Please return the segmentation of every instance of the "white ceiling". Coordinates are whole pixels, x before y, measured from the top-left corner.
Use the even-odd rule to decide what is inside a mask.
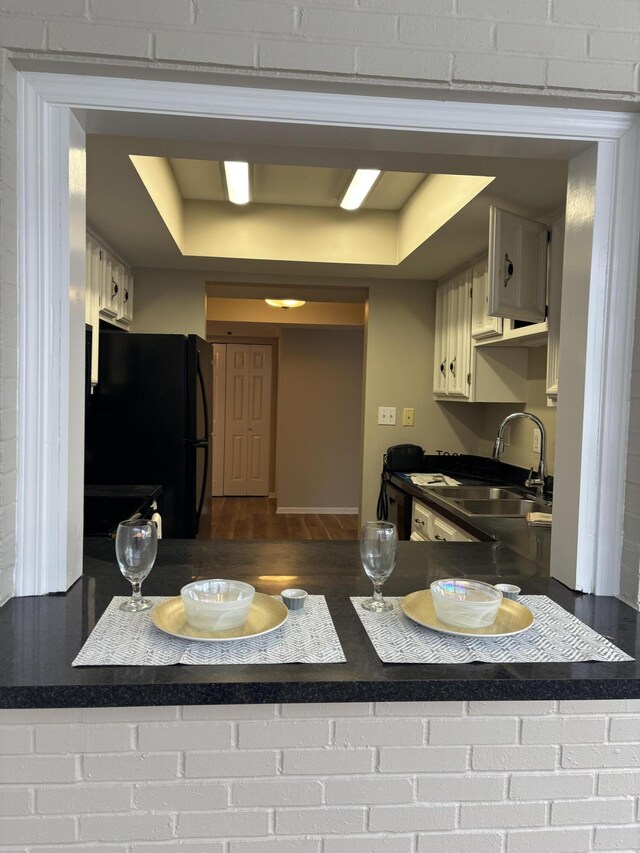
[[[201,123],[197,136],[188,134],[185,120],[180,125],[184,138],[90,134],[87,138],[87,217],[90,227],[134,267],[203,270],[208,281],[280,281],[290,284],[348,283],[358,279],[391,277],[389,268],[361,265],[185,257],[180,253],[130,161],[129,154],[168,156],[183,193],[198,199],[223,190],[218,162],[223,159],[245,159],[253,164],[255,187],[263,203],[305,204],[310,196],[316,206],[333,206],[351,172],[358,167],[377,167],[388,173],[370,195],[369,206],[397,211],[428,173],[496,175],[495,181],[414,253],[394,269],[393,276],[400,278],[436,280],[483,254],[487,245],[489,204],[494,203],[535,218],[562,207],[565,199],[567,160],[577,149],[558,140],[500,139],[456,135],[398,134],[300,126],[294,130],[263,124],[257,129],[244,123],[218,123],[217,134]],[[176,127],[135,116],[126,124],[129,130],[160,132],[162,127],[176,135]],[[184,160],[198,161],[195,168],[185,166]],[[109,127],[118,127],[116,115]],[[100,131],[106,128],[95,122],[93,126]]]

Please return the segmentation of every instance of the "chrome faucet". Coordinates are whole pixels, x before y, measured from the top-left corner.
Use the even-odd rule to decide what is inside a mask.
[[[544,494],[546,482],[546,433],[545,428],[541,420],[536,416],[528,412],[517,412],[509,415],[503,420],[498,429],[497,436],[494,445],[492,455],[492,460],[499,460],[501,454],[504,446],[503,433],[507,426],[516,419],[524,418],[532,421],[536,425],[540,431],[540,457],[537,470],[537,476],[533,477],[533,468],[531,468],[528,476],[524,484],[526,488],[536,487],[536,496],[539,498],[544,498]]]

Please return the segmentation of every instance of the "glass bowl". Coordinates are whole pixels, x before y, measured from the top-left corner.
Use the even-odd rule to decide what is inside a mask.
[[[255,593],[254,587],[242,581],[222,579],[208,579],[191,583],[180,589],[188,623],[195,629],[215,631],[229,630],[243,625],[247,618]]]
[[[490,584],[479,581],[455,578],[433,581],[430,586],[433,603],[437,618],[443,623],[460,628],[478,629],[490,626],[495,620],[503,597],[502,592]]]

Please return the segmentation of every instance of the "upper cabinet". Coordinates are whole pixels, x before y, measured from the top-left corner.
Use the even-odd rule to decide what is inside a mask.
[[[433,390],[437,395],[455,399],[464,399],[469,397],[470,389],[471,316],[471,294],[472,272],[468,269],[450,278],[438,287],[436,295],[436,320],[435,343],[434,383]]]
[[[488,315],[532,322],[543,322],[546,315],[546,270],[548,231],[545,224],[527,219],[491,206],[489,230],[488,287]]]
[[[133,277],[131,271],[92,235],[88,235],[86,242],[86,275],[85,312],[86,322],[92,329],[91,382],[94,386],[98,381],[99,339],[99,326],[101,320],[126,330],[133,323]]]
[[[473,340],[478,340],[497,336],[502,334],[503,328],[503,321],[501,317],[491,316],[488,312],[489,295],[488,290],[488,259],[484,258],[473,266],[472,271],[472,325],[471,332]]]
[[[435,351],[433,392],[438,401],[495,402],[516,403],[527,401],[528,348],[547,345],[547,375],[546,390],[548,405],[555,405],[558,391],[558,353],[564,241],[564,217],[558,216],[552,221],[549,239],[546,225],[526,220],[492,207],[491,218],[489,257],[480,259],[471,267],[444,281],[438,286],[436,300]],[[493,316],[493,303],[505,296],[500,311],[505,318]],[[498,279],[496,269],[499,256],[508,259]]]
[[[486,268],[486,260],[447,279],[438,286],[436,294],[435,354],[433,392],[439,401],[488,402],[520,402],[526,400],[526,379],[528,354],[526,349],[496,351],[488,347],[479,348],[472,339],[472,317],[482,313],[472,308],[477,298],[485,305],[483,291],[476,289],[475,282]],[[489,332],[493,318],[484,318],[483,325],[485,337]]]

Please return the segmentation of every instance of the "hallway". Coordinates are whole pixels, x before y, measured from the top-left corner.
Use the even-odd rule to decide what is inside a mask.
[[[303,540],[356,540],[359,536],[357,515],[311,514],[298,514],[276,515],[276,499],[264,497],[213,497],[211,539]]]

